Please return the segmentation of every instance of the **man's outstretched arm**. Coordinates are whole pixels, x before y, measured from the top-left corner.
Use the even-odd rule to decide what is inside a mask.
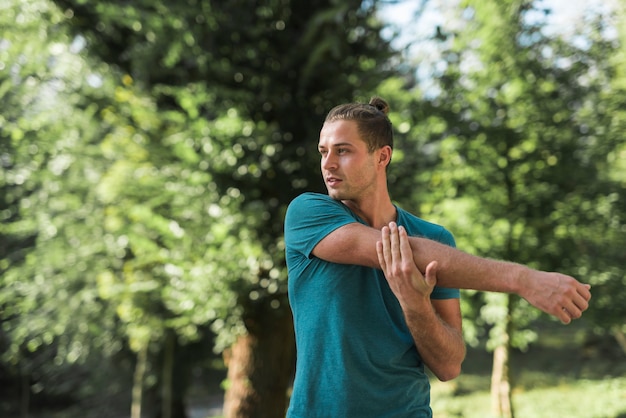
[[[439,286],[518,294],[539,309],[558,318],[566,324],[579,317],[588,307],[591,296],[589,285],[581,283],[572,277],[560,273],[535,270],[520,264],[477,257],[436,242],[411,237],[410,241],[416,265],[420,268],[434,258],[439,261],[438,282]],[[398,228],[393,222],[389,227],[390,231]]]
[[[517,294],[539,309],[558,318],[566,324],[579,317],[587,309],[591,295],[589,285],[583,284],[571,277],[563,274],[535,270],[520,264],[477,257],[429,239],[409,237],[415,263],[423,274],[431,261],[438,262],[437,277],[439,286],[446,287]],[[313,250],[313,256],[335,263],[363,265],[380,269],[376,247],[376,242],[381,240],[381,231],[358,223],[352,223],[341,227],[326,236]],[[387,228],[397,230],[396,223],[391,223]]]

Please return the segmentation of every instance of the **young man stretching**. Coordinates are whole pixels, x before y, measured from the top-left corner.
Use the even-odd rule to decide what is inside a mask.
[[[328,113],[320,134],[318,147],[321,157],[321,170],[329,195],[306,193],[296,198],[289,206],[285,222],[286,255],[289,278],[289,296],[294,318],[298,362],[288,418],[317,417],[431,417],[429,384],[425,365],[441,380],[454,379],[460,372],[465,350],[461,329],[459,288],[516,293],[538,308],[568,323],[587,309],[590,296],[589,287],[566,275],[538,271],[518,264],[475,257],[455,249],[452,235],[442,227],[425,221],[394,205],[388,193],[386,170],[392,156],[393,138],[387,102],[374,97],[369,104],[354,103],[337,106]]]

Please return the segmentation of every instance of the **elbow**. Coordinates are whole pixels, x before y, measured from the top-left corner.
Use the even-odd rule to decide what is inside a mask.
[[[461,364],[459,363],[458,365],[454,365],[448,366],[437,371],[438,372],[433,372],[438,379],[442,382],[444,382],[452,380],[459,376],[461,372]]]
[[[465,347],[463,347],[462,353],[459,353],[458,357],[453,359],[449,359],[446,361],[441,363],[436,370],[432,369],[431,370],[438,379],[443,382],[449,381],[454,379],[460,375],[462,370],[462,364],[464,360],[465,356]]]

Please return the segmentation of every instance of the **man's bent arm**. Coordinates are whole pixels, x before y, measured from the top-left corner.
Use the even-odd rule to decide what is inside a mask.
[[[431,294],[436,284],[436,262],[430,263],[423,275],[414,263],[413,254],[405,228],[396,228],[393,232],[388,228],[382,228],[382,242],[377,243],[377,250],[380,266],[384,273],[390,288],[396,297],[403,311],[406,323],[422,360],[440,380],[445,381],[456,377],[461,371],[461,367],[465,354],[465,347],[462,335],[462,320],[459,299],[432,300]]]
[[[439,286],[446,287],[518,294],[538,309],[555,316],[564,323],[568,323],[574,318],[579,318],[588,307],[588,302],[591,296],[588,285],[582,284],[570,276],[534,270],[520,264],[477,257],[429,239],[409,237],[416,265],[424,273],[426,266],[435,259],[438,263],[437,278]],[[339,228],[328,235],[314,247],[313,255],[330,262],[361,265],[380,269],[375,243],[381,239],[381,231],[358,223],[352,223]],[[396,228],[395,223],[391,223],[389,228]]]

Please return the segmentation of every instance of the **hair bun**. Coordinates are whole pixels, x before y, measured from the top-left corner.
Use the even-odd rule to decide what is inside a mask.
[[[375,96],[370,99],[369,104],[370,105],[374,107],[386,115],[389,113],[390,108],[388,103],[383,99],[379,97]]]

